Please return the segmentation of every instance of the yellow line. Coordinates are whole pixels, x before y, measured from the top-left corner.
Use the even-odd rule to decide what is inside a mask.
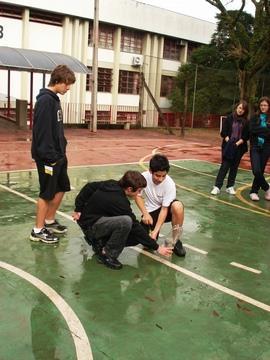
[[[237,189],[236,196],[240,201],[254,208],[262,211],[266,213],[266,214],[270,214],[270,211],[261,207],[257,205],[256,205],[251,201],[246,200],[242,195],[242,193],[245,189],[249,187],[250,185],[246,186],[243,186]]]

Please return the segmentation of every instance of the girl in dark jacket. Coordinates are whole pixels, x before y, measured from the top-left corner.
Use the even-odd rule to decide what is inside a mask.
[[[225,178],[229,170],[226,192],[231,195],[235,195],[234,185],[239,165],[242,157],[247,150],[247,141],[249,138],[249,125],[247,119],[248,109],[248,105],[246,101],[241,101],[235,106],[234,111],[231,115],[227,116],[222,126],[222,129],[220,134],[223,139],[222,144],[222,162],[211,194],[215,195],[219,194]]]
[[[265,199],[270,201],[270,187],[264,176],[264,171],[270,156],[270,99],[267,97],[262,97],[259,101],[259,109],[257,114],[251,119],[250,124],[250,140],[251,148],[250,152],[251,164],[254,178],[250,192],[250,197],[252,201],[259,201],[258,192],[260,188],[265,191]]]

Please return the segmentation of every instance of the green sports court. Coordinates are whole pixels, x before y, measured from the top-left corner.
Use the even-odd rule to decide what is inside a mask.
[[[70,229],[57,246],[30,242],[29,235],[35,216],[35,201],[38,195],[38,180],[36,170],[2,171],[0,175],[0,220],[1,224],[0,247],[1,252],[0,271],[1,288],[0,360],[54,360],[81,359],[148,360],[156,359],[173,360],[200,360],[255,359],[266,360],[270,359],[269,338],[270,323],[269,258],[269,202],[262,199],[255,205],[248,200],[248,193],[252,175],[249,169],[240,169],[237,178],[237,196],[230,196],[223,191],[217,198],[209,194],[219,166],[216,162],[199,159],[177,159],[171,148],[164,146],[155,150],[168,154],[171,164],[170,174],[177,185],[177,196],[185,205],[184,233],[182,239],[187,251],[187,257],[166,259],[138,247],[125,249],[119,259],[124,264],[122,271],[113,271],[98,263],[90,246],[85,242],[78,226],[71,218],[76,194],[86,182],[113,178],[118,179],[128,169],[143,171],[149,158],[149,149],[144,149],[145,155],[130,163],[70,166],[69,173],[73,190],[65,196],[57,218]],[[165,226],[159,242],[163,241],[170,228]],[[178,149],[179,140],[174,138],[170,145]],[[139,215],[135,205],[133,210]]]

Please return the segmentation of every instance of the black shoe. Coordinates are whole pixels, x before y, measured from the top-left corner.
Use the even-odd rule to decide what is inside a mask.
[[[109,257],[109,256],[99,253],[101,254],[96,254],[99,262],[104,264],[106,266],[112,269],[116,270],[120,270],[123,266],[117,259]]]
[[[185,257],[186,253],[186,251],[184,247],[183,246],[182,242],[179,240],[178,239],[173,249],[174,254],[175,254],[180,257]]]
[[[59,239],[47,229],[43,227],[39,233],[35,233],[34,230],[31,231],[30,238],[31,241],[39,242],[40,241],[47,244],[54,244],[59,242]]]
[[[45,224],[45,227],[49,230],[54,233],[61,234],[63,234],[67,232],[67,227],[63,225],[62,225],[56,220],[55,219],[54,223],[50,224]]]

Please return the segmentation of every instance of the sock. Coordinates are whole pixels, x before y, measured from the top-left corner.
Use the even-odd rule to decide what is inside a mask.
[[[33,230],[35,234],[36,232],[36,234],[40,232],[42,229],[43,228],[38,228],[34,227]]]
[[[50,225],[54,223],[55,221],[55,219],[51,220],[49,220],[45,219],[45,224]]]
[[[177,225],[173,225],[172,230],[172,236],[173,244],[174,244],[178,241],[176,240],[180,240],[181,237],[183,232],[183,227],[179,224],[175,224]]]

